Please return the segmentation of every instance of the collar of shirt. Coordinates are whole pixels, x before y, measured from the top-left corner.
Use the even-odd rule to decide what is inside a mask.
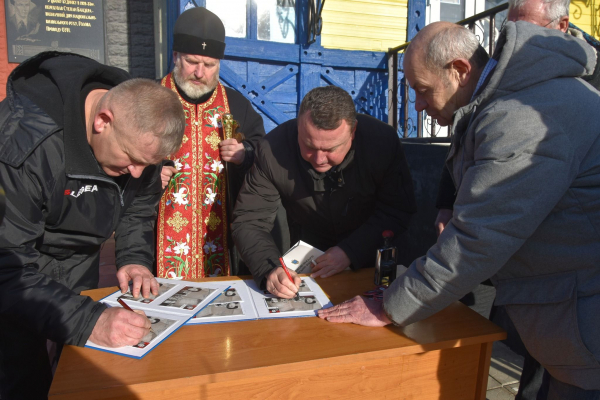
[[[353,162],[355,152],[353,146],[351,148],[341,164],[338,165],[325,172],[320,173],[314,170],[311,164],[303,159],[300,154],[300,160],[301,164],[313,180],[313,190],[316,192],[322,192],[329,190],[333,187],[341,187],[345,184],[343,176],[343,172],[346,167]]]
[[[24,26],[27,27],[27,18],[23,19],[22,19],[16,14],[15,13],[15,18],[17,26],[18,28],[22,22]]]
[[[477,84],[472,96],[471,100],[472,102],[478,92],[485,81],[490,72],[494,69],[498,62],[498,61],[492,58],[490,58],[488,62],[486,64]]]

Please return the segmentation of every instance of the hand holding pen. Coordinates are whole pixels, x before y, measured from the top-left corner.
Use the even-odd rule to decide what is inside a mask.
[[[290,273],[284,262],[282,257],[280,257],[279,260],[284,271],[291,282],[295,285],[295,282]],[[294,298],[296,301],[299,300],[299,291],[296,291]]]
[[[274,268],[266,278],[266,289],[272,294],[279,297],[288,299],[292,298],[297,294],[301,281],[295,272],[284,269],[285,264],[282,264],[282,268]],[[281,259],[280,263],[282,263]]]
[[[120,298],[118,298],[117,301],[122,307],[129,311],[131,311],[138,314],[146,316],[144,312],[140,310],[134,310],[126,304],[124,300]],[[150,326],[149,331],[151,333],[152,333],[156,336],[157,336],[156,332]]]
[[[119,303],[124,307],[109,307],[104,310],[96,322],[88,340],[98,345],[109,347],[114,347],[133,346],[139,343],[148,333],[151,327],[151,323],[143,312],[139,310],[133,311],[124,301]]]

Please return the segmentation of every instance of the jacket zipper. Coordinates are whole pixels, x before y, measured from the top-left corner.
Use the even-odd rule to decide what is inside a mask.
[[[118,192],[121,206],[124,207],[124,203],[123,194],[126,187],[129,182],[129,179],[124,186],[123,190],[122,192],[118,184],[111,179],[101,177],[86,175],[80,175],[68,174],[66,175],[70,178],[77,179],[86,179],[99,181],[103,182],[108,183],[116,187]]]

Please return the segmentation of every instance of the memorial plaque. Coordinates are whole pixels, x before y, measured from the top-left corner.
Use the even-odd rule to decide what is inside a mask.
[[[5,0],[5,6],[8,55],[9,62],[21,62],[43,51],[52,51],[71,52],[86,56],[102,63],[105,61],[103,7],[102,0],[85,1],[71,0]]]

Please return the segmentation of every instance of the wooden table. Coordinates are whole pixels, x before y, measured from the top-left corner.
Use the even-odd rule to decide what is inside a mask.
[[[65,345],[49,395],[51,399],[87,400],[116,398],[155,399],[363,399],[485,399],[493,341],[505,339],[505,331],[458,302],[434,316],[404,328],[393,327],[371,328],[348,324],[333,324],[317,318],[298,318],[221,323],[183,327],[141,360],[137,360],[90,349]],[[373,269],[367,269],[357,272],[346,272],[317,281],[335,304],[372,288]],[[86,293],[97,300],[117,288],[92,290]]]

